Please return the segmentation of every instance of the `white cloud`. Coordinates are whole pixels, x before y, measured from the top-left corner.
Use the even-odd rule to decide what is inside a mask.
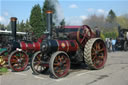
[[[95,13],[102,14],[106,15],[108,12],[106,10],[102,9],[100,9],[88,8],[87,11],[91,13]]]
[[[77,8],[79,7],[75,4],[73,4],[68,7],[70,8]]]
[[[8,12],[6,11],[4,11],[0,17],[0,23],[5,25],[5,26],[9,24],[10,20],[10,17]]]
[[[0,16],[0,23],[5,22],[7,20],[2,16]]]
[[[73,16],[65,18],[66,22],[66,25],[82,25],[83,23],[82,24],[83,20],[87,19],[87,16],[83,15],[81,16]]]
[[[83,15],[79,17],[83,20],[86,20],[87,18],[87,16]]]
[[[8,12],[4,12],[4,14],[3,12],[4,16],[9,16]]]
[[[94,9],[92,8],[88,8],[87,11],[90,12],[94,12]]]
[[[101,9],[98,9],[97,12],[103,14],[105,14],[105,10]]]
[[[0,23],[6,25],[10,24],[9,23],[9,19],[4,16],[0,16]]]

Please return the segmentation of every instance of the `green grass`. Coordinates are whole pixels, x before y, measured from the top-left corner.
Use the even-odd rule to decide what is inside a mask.
[[[7,73],[8,72],[8,68],[4,67],[0,67],[0,75],[4,74],[2,73]]]

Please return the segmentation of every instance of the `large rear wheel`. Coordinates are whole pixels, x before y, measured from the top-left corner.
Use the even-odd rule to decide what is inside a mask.
[[[16,50],[12,52],[9,57],[8,62],[9,65],[12,70],[17,72],[25,70],[26,66],[27,68],[29,58],[27,54],[25,52],[21,51],[18,51]]]
[[[56,53],[52,54],[50,61],[50,64],[49,65],[51,74],[56,78],[60,78],[66,76],[68,74],[70,67],[70,61],[69,57],[66,53],[62,51],[57,51],[59,52],[54,52]]]
[[[84,58],[85,62],[88,66],[89,68],[94,69],[99,69],[103,68],[107,58],[107,51],[104,41],[99,38],[93,38],[89,40],[88,41],[86,45],[85,44],[84,53]]]
[[[42,64],[41,57],[43,57],[41,53],[41,51],[39,51],[35,53],[32,58],[31,63],[31,68],[34,74],[38,75],[46,72],[47,70],[48,72],[48,67],[46,67],[46,66]]]

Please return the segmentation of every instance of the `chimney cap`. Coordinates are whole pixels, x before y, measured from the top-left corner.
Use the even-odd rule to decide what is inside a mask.
[[[49,14],[53,13],[53,11],[49,10],[47,10],[46,13]]]
[[[18,19],[15,17],[11,17],[10,20],[12,21],[16,21]]]

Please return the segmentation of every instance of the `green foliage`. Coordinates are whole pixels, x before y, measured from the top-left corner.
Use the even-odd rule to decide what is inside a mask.
[[[5,28],[4,24],[1,24],[0,22],[0,30],[6,29]]]
[[[114,22],[115,22],[116,18],[116,15],[113,10],[110,10],[108,16],[107,17],[107,21],[111,23]]]
[[[44,28],[46,29],[46,23],[47,25],[46,21],[47,17],[46,19],[46,11],[48,8],[49,3],[48,0],[45,0],[42,11],[43,11],[42,15],[42,19],[44,20],[42,20]]]
[[[61,26],[65,26],[65,19],[63,19],[60,23]]]
[[[117,34],[116,32],[108,32],[104,33],[105,38],[112,38],[116,39],[118,35]]]
[[[8,69],[5,67],[0,67],[0,75],[2,75],[4,73],[8,72]]]
[[[101,39],[105,40],[105,37],[103,33],[100,33],[100,35]]]
[[[121,27],[122,28],[128,28],[128,18],[124,16],[121,16],[117,17],[117,22]]]
[[[31,11],[30,20],[30,24],[32,28],[32,32],[33,31],[35,36],[39,37],[43,34],[44,30],[45,30],[43,26],[41,12],[41,8],[39,4],[38,4],[34,6]]]
[[[17,24],[18,30],[19,31],[24,32],[25,30],[24,31],[25,27],[25,24],[23,20],[22,20],[20,24],[19,23]]]
[[[45,0],[44,4],[43,5],[42,12],[43,24],[44,28],[46,29],[47,22],[46,21],[47,18],[46,13],[47,10],[52,10],[54,15],[55,11],[54,7],[55,8],[54,6],[50,4],[50,0]],[[53,21],[53,26],[55,26],[55,23]]]

